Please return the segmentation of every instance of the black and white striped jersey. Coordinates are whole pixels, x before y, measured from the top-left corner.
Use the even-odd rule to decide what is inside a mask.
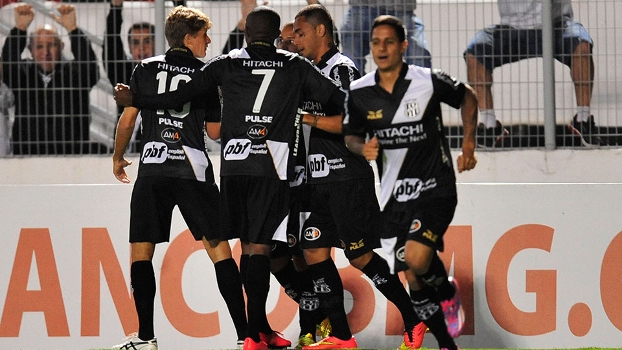
[[[210,74],[204,75],[206,82],[213,80],[218,82],[222,89],[223,109],[221,133],[222,150],[221,176],[234,175],[247,175],[269,177],[277,177],[282,180],[292,179],[295,158],[301,150],[299,146],[301,139],[299,123],[302,121],[298,112],[302,99],[316,99],[325,103],[329,102],[331,95],[340,88],[320,72],[307,60],[300,56],[260,44],[252,44],[246,48],[232,51],[226,56],[209,62],[204,71]]]
[[[361,156],[350,152],[345,145],[342,134],[335,134],[316,128],[311,128],[307,161],[307,183],[311,184],[336,182],[364,178],[373,178],[373,171],[369,163]],[[352,60],[339,52],[337,48],[331,48],[316,65],[324,73],[337,82],[343,89],[347,89],[352,81],[360,78],[360,74]],[[309,100],[304,102],[302,107],[303,111],[313,114],[333,116],[341,114],[341,106],[324,105],[316,101]]]
[[[196,98],[186,103],[179,109],[163,109],[141,108],[142,130],[138,176],[162,176],[214,182],[214,176],[212,166],[206,151],[205,142],[205,123],[208,122],[204,98]],[[141,62],[134,70],[130,83],[131,90],[135,93],[154,95],[162,98],[189,80],[191,75],[200,70],[204,63],[194,57],[190,50],[183,48],[169,49],[166,54],[152,57]],[[214,122],[218,122],[217,113],[210,113]]]
[[[372,71],[360,79],[352,83],[346,97],[346,116],[344,120],[344,134],[363,136],[367,133],[377,135],[382,152],[381,157],[382,165],[380,205],[383,210],[388,206],[395,209],[416,199],[456,196],[455,178],[449,146],[443,130],[441,103],[445,103],[455,108],[459,108],[464,97],[465,85],[441,71],[404,64],[391,94],[378,85],[378,74]]]

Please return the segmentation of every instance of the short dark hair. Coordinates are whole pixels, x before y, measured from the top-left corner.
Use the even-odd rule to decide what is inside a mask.
[[[165,23],[165,36],[171,48],[175,48],[184,46],[184,39],[187,34],[194,35],[203,29],[207,29],[211,28],[212,24],[208,16],[199,9],[191,8],[180,5],[174,8],[167,17]]]
[[[332,17],[329,11],[323,5],[319,4],[312,4],[305,7],[298,12],[295,16],[295,18],[304,17],[306,21],[311,23],[315,27],[321,24],[325,26],[328,35],[334,43],[335,34],[334,36],[334,22]]]
[[[394,16],[390,15],[381,15],[374,19],[371,29],[370,34],[377,27],[381,25],[387,25],[393,27],[394,30],[397,36],[399,41],[402,42],[406,40],[407,30],[405,26],[402,21],[398,18]]]
[[[148,22],[136,22],[129,28],[128,33],[128,42],[132,42],[130,37],[134,30],[141,29],[148,29],[150,34],[155,36],[155,26],[152,24]]]
[[[279,14],[272,8],[261,4],[248,14],[246,20],[246,26],[245,31],[247,35],[247,40],[250,39],[251,41],[260,40],[264,40],[271,43],[280,35],[280,23],[281,19]]]

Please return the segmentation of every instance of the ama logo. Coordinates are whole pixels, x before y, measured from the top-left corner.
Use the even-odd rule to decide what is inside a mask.
[[[181,136],[178,130],[177,130],[173,128],[167,128],[162,131],[161,136],[164,141],[170,143],[175,143],[181,140]]]
[[[268,130],[265,126],[259,125],[253,125],[247,130],[247,134],[250,138],[255,139],[260,139],[265,138],[268,132]]]

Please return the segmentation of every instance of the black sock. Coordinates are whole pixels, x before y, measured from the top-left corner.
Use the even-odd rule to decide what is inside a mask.
[[[330,258],[322,262],[308,266],[309,268],[313,282],[315,291],[320,301],[320,307],[323,313],[328,316],[332,326],[332,335],[343,340],[348,340],[353,337],[347,320],[344,303],[344,291],[342,282],[337,269],[332,259]]]
[[[251,255],[248,259],[248,269],[246,277],[247,310],[248,314],[248,332],[247,336],[251,337],[255,342],[259,342],[259,332],[268,333],[272,331],[267,320],[266,311],[266,303],[269,291],[270,281],[270,266],[269,257],[262,255]]]
[[[248,269],[248,263],[249,255],[247,254],[242,254],[240,257],[240,265],[239,269],[240,273],[240,277],[243,285],[247,284],[246,283],[246,277]]]
[[[246,308],[240,275],[238,268],[233,258],[229,258],[218,262],[214,265],[219,290],[226,304],[233,322],[236,329],[238,340],[243,340],[246,336],[247,327]]]
[[[325,317],[323,313],[321,312],[319,299],[316,293],[314,292],[313,283],[310,272],[308,271],[302,271],[298,273],[299,279],[298,285],[300,289],[299,308],[299,314],[300,336],[303,336],[310,333],[315,340],[316,325],[320,323]]]
[[[404,286],[399,279],[398,274],[391,274],[388,264],[384,259],[374,252],[372,258],[362,271],[367,277],[371,279],[377,289],[390,301],[396,306],[402,315],[403,321],[407,330],[411,330],[415,325],[419,323],[419,319],[413,308],[410,297]]]
[[[153,321],[154,309],[154,301],[156,290],[156,284],[153,266],[150,260],[132,262],[130,276],[134,299],[139,322],[139,326],[138,337],[143,340],[149,340],[155,338]]]
[[[417,277],[426,284],[436,289],[439,300],[447,300],[453,297],[455,293],[455,289],[452,284],[448,280],[448,275],[443,263],[438,255],[434,253],[428,271],[424,274]]]
[[[440,348],[456,349],[456,345],[453,339],[448,333],[443,311],[435,291],[432,287],[425,285],[422,289],[418,291],[411,290],[410,294],[413,304],[413,306],[419,317],[426,325],[437,340]]]
[[[297,285],[299,278],[299,274],[296,270],[294,266],[293,261],[290,259],[286,265],[279,271],[273,272],[273,274],[288,296],[298,303],[299,303],[300,299],[300,291]]]

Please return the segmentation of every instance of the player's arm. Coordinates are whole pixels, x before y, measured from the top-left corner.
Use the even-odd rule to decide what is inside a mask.
[[[303,114],[302,123],[331,133],[340,134],[342,131],[342,115],[325,116],[314,114]]]
[[[130,181],[124,169],[126,167],[133,163],[125,159],[124,155],[131,138],[139,111],[139,110],[133,107],[126,107],[123,112],[118,122],[116,131],[114,152],[112,157],[113,163],[113,174],[120,182],[129,183]]]
[[[352,152],[356,154],[361,155],[368,161],[373,161],[377,159],[379,154],[379,144],[378,140],[376,136],[367,141],[362,137],[357,135],[347,135],[344,137],[347,148]]]
[[[213,140],[217,140],[220,139],[220,130],[221,126],[220,122],[207,122],[206,125],[206,129],[208,137]]]
[[[221,130],[222,102],[222,94],[221,89],[218,87],[209,92],[206,99],[202,99],[201,103],[203,104],[202,108],[204,108],[206,112],[206,129],[208,137],[213,140],[218,140],[221,136],[220,130]]]
[[[369,161],[377,160],[379,153],[379,143],[377,138],[375,135],[370,139],[366,141],[366,136],[368,133],[366,122],[366,116],[362,111],[358,110],[352,100],[352,93],[349,91],[345,100],[344,106],[345,116],[343,120],[343,126],[344,140],[347,148],[354,153],[364,157]]]
[[[439,94],[441,101],[455,108],[460,108],[463,124],[464,133],[463,140],[462,151],[457,160],[457,170],[460,172],[473,169],[477,162],[475,155],[475,138],[477,123],[477,97],[475,92],[472,87],[459,81],[455,78],[438,69],[432,70],[432,78],[435,94]]]

